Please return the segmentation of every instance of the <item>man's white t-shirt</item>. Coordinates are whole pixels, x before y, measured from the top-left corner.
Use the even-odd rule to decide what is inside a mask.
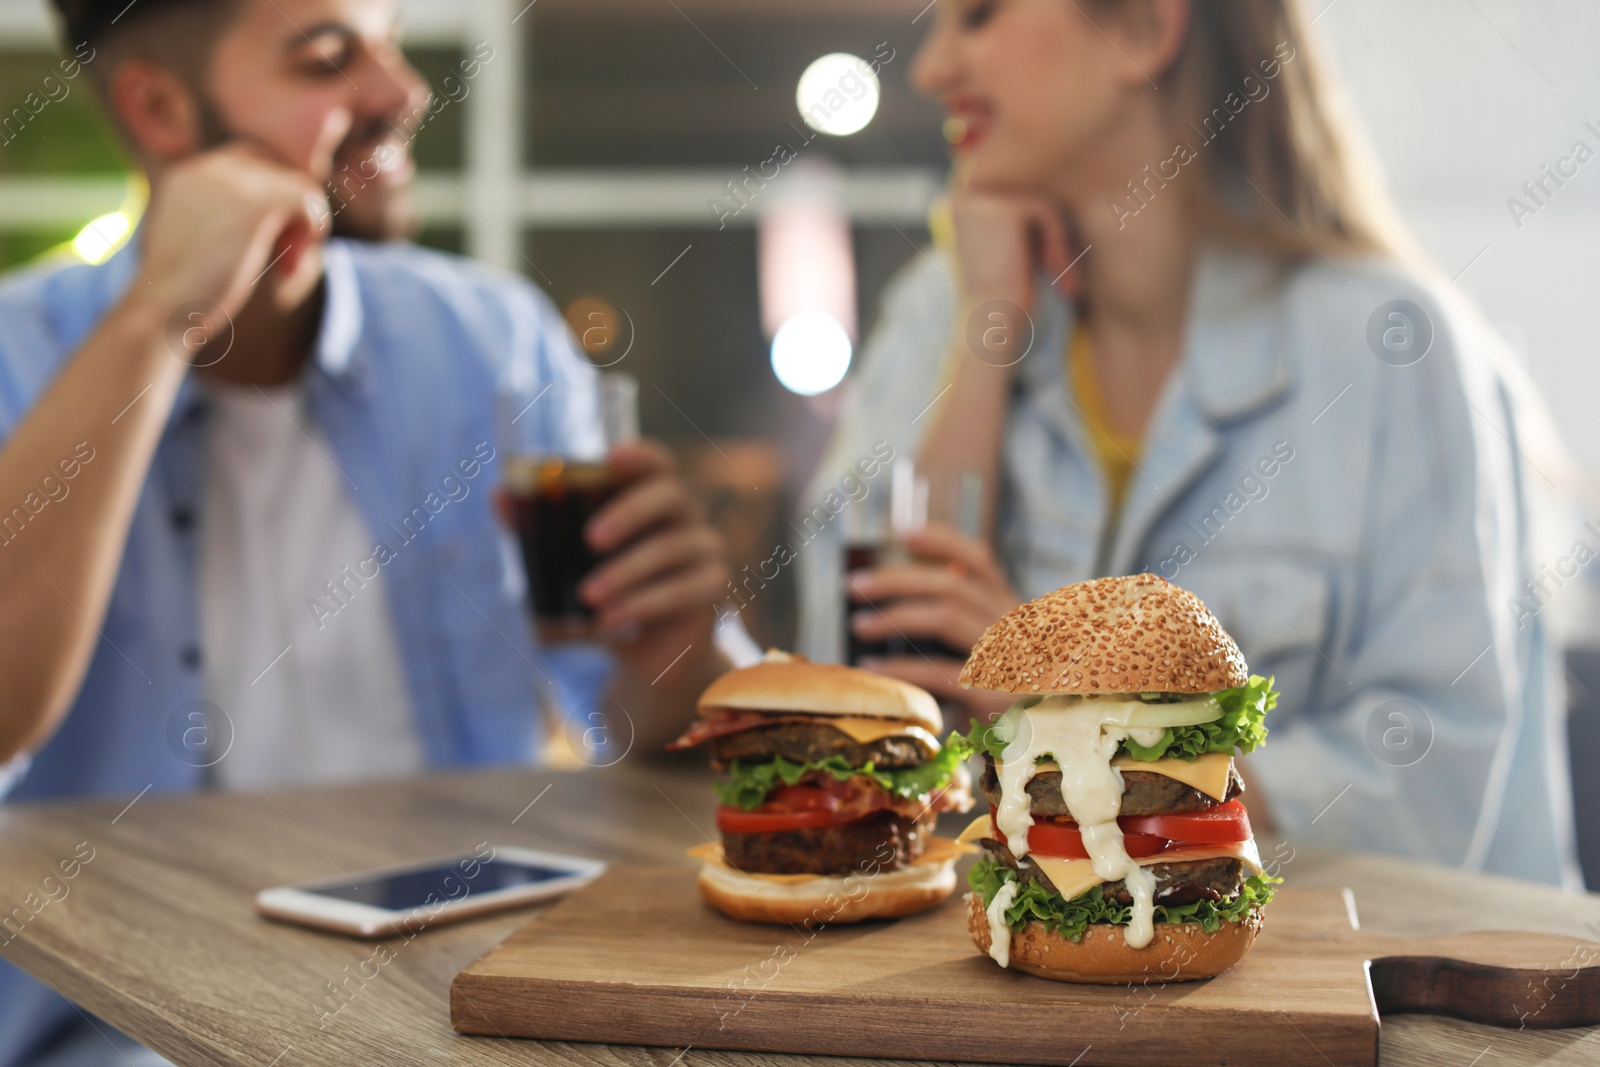
[[[302,384],[268,388],[207,384],[213,410],[202,540],[200,612],[205,699],[219,707],[227,722],[210,724],[219,748],[231,728],[231,748],[211,769],[215,784],[232,789],[408,773],[424,766],[424,751],[413,720],[382,574],[359,585],[340,573],[370,555],[374,541],[353,499],[358,491],[336,467],[326,439],[307,411]],[[334,611],[312,611],[313,598]]]

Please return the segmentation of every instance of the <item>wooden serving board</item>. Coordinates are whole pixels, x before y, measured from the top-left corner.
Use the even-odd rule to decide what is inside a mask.
[[[452,1026],[462,1033],[596,1042],[899,1058],[1073,1065],[1272,1064],[1376,1064],[1380,1012],[1425,1011],[1504,1026],[1547,1027],[1600,1024],[1600,944],[1543,934],[1490,932],[1429,939],[1392,939],[1359,931],[1350,893],[1284,887],[1267,910],[1264,931],[1243,963],[1207,982],[1106,987],[1074,986],[1003,970],[972,947],[960,892],[938,909],[905,919],[815,930],[733,922],[700,902],[693,869],[677,867],[619,868],[538,916],[455,978],[451,995]]]

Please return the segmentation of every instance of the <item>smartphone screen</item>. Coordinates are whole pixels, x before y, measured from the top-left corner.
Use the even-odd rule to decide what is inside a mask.
[[[496,858],[479,862],[476,875],[469,879],[458,863],[450,863],[364,879],[354,887],[346,883],[308,888],[304,892],[393,911],[409,911],[442,899],[456,899],[464,884],[474,896],[514,887],[532,885],[573,876],[574,871]]]

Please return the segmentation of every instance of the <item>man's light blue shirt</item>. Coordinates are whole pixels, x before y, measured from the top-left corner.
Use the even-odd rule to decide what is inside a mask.
[[[596,373],[576,352],[563,320],[547,297],[522,278],[407,245],[373,245],[334,240],[326,248],[326,301],[306,386],[309,405],[372,536],[385,583],[416,729],[431,767],[531,761],[543,735],[540,704],[580,715],[600,698],[611,669],[609,658],[593,648],[539,648],[527,625],[522,567],[511,540],[496,521],[492,497],[503,451],[593,451],[599,443]],[[198,612],[199,550],[210,414],[204,392],[191,375],[180,391],[135,510],[111,601],[83,687],[59,729],[40,750],[0,771],[10,801],[197,788],[205,771],[181,740],[192,703],[203,698],[201,666],[206,649]],[[130,286],[144,285],[132,246],[102,265],[35,269],[0,284],[0,439],[8,437],[107,311]],[[0,1066],[18,1063],[80,1018],[66,1001],[0,962]],[[76,521],[69,481],[68,495],[17,515],[6,501],[1,542],[52,536],[52,527]]]

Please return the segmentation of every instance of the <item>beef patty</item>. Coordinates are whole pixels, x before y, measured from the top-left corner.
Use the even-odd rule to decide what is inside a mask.
[[[902,868],[922,854],[935,826],[936,816],[926,812],[914,820],[885,809],[843,826],[762,833],[722,833],[723,854],[729,865],[745,871],[775,874],[807,874],[841,876],[854,872],[866,875]]]
[[[1175,863],[1155,864],[1148,867],[1156,879],[1155,904],[1179,905],[1204,900],[1215,901],[1235,897],[1241,891],[1244,878],[1244,868],[1241,860],[1230,856]],[[986,837],[980,842],[997,859],[1013,869],[1022,878],[1059,895],[1059,891],[1044,872],[1027,857],[1018,862],[1007,846]],[[1132,904],[1132,898],[1123,880],[1101,884],[1104,896],[1125,905]]]
[[[1120,810],[1121,815],[1180,814],[1206,810],[1220,803],[1217,799],[1174,779],[1152,772],[1123,769],[1124,788]],[[1035,818],[1071,818],[1061,792],[1062,773],[1057,770],[1034,775],[1027,783],[1026,789],[1031,799],[1031,812]],[[993,757],[985,756],[985,768],[980,780],[980,786],[991,808],[999,808],[1000,790]],[[1224,801],[1233,799],[1243,790],[1236,767],[1232,772]]]
[[[816,723],[787,722],[742,731],[713,739],[710,744],[713,768],[723,770],[736,758],[750,761],[767,760],[777,756],[799,763],[821,761],[836,755],[841,756],[852,766],[858,767],[872,761],[878,769],[896,769],[916,766],[928,760],[921,745],[907,737],[890,736],[865,744],[859,743],[820,717]]]

